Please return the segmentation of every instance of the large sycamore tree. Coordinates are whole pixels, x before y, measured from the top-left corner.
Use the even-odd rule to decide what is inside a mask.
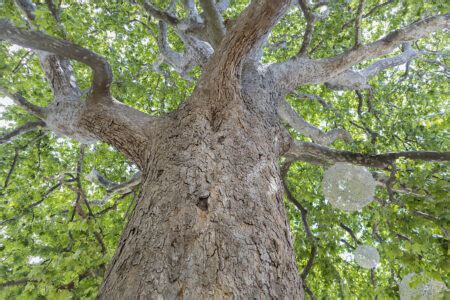
[[[0,132],[1,236],[0,297],[24,299],[251,299],[355,298],[398,298],[400,281],[411,273],[421,274],[405,287],[413,289],[431,280],[444,283],[449,272],[448,189],[448,115],[446,110],[449,72],[446,32],[449,22],[447,1],[402,1],[342,0],[336,1],[276,0],[180,0],[112,1],[0,0],[0,89],[2,102],[14,101],[3,112]],[[360,186],[353,189],[355,200],[376,184],[375,201],[352,213],[332,207],[322,190],[323,172],[335,164],[368,175],[366,191]],[[376,268],[363,269],[351,258],[357,246],[375,246],[381,258]]]

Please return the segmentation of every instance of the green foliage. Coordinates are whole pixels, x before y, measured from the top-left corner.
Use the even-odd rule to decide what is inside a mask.
[[[110,260],[135,199],[133,193],[120,200],[116,195],[103,207],[91,207],[93,218],[82,218],[76,211],[77,194],[75,181],[81,146],[75,142],[40,130],[22,135],[12,143],[0,145],[0,283],[26,280],[26,284],[14,284],[0,290],[0,299],[94,299],[106,265]],[[393,202],[384,188],[377,188],[377,200],[360,212],[346,213],[332,208],[323,197],[321,186],[322,167],[299,162],[292,166],[288,178],[291,191],[308,211],[308,221],[317,243],[318,251],[313,267],[305,281],[318,299],[398,299],[398,283],[405,274],[425,272],[430,277],[448,284],[450,269],[449,256],[448,165],[398,160],[393,189],[409,189],[409,193],[395,193]],[[449,42],[444,32],[416,42],[414,48],[432,50],[410,64],[408,75],[402,66],[386,70],[372,79],[373,93],[364,92],[362,102],[353,91],[334,92],[322,85],[301,87],[299,91],[321,96],[334,108],[325,108],[317,102],[289,97],[291,105],[310,122],[326,130],[341,127],[349,131],[355,140],[353,144],[334,143],[335,148],[368,153],[413,150],[449,151],[448,68],[441,65],[448,63],[449,54],[437,56],[431,51],[442,51]],[[142,111],[156,115],[173,110],[189,95],[195,84],[181,79],[176,73],[165,67],[163,75],[153,72],[151,64],[157,60],[157,22],[127,1],[62,1],[61,23],[57,25],[43,1],[35,1],[37,24],[49,34],[70,40],[105,56],[111,64],[114,74],[112,92],[115,98]],[[0,84],[21,92],[35,104],[44,105],[50,103],[51,93],[36,56],[28,50],[0,43]],[[330,16],[317,22],[311,45],[313,58],[326,57],[340,53],[354,44],[353,23],[358,1],[330,1]],[[362,21],[364,42],[370,42],[393,30],[425,16],[449,11],[448,1],[410,1],[395,1],[376,10]],[[99,143],[86,149],[80,174],[81,183],[89,200],[101,199],[107,193],[104,188],[87,180],[87,176],[94,167],[114,182],[129,180],[135,171],[122,155],[107,145]],[[298,51],[306,24],[299,9],[293,9],[276,27],[270,38],[270,46],[266,48],[264,62],[284,61]],[[372,273],[356,265],[350,257],[356,243],[339,223],[351,228],[361,243],[375,246],[381,254],[381,265]],[[303,269],[310,255],[311,240],[306,237],[299,211],[287,202],[299,270]],[[14,123],[10,127],[21,125],[34,118],[21,109],[11,105],[0,118]],[[22,26],[27,26],[12,0],[0,1],[0,17],[5,17]],[[81,88],[88,88],[90,81],[90,70],[75,62],[74,67]],[[236,18],[248,1],[235,0],[225,14],[226,18]],[[182,43],[171,33],[170,40],[174,48],[182,49]],[[367,0],[366,13],[381,2]],[[100,235],[107,250],[104,254],[96,233]],[[1,122],[0,134],[10,130]],[[153,2],[163,8],[167,1]],[[16,165],[11,168],[17,150]]]

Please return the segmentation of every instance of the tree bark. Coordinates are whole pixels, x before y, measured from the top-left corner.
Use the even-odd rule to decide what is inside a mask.
[[[277,160],[289,143],[285,132],[277,120],[273,96],[266,92],[262,94],[257,84],[244,83],[244,88],[233,94],[226,93],[234,102],[232,106],[215,105],[213,100],[222,97],[217,90],[209,88],[218,85],[204,84],[194,92],[193,96],[182,108],[171,114],[153,130],[159,134],[147,145],[148,155],[143,172],[142,194],[123,234],[100,291],[99,299],[303,299],[303,293],[294,255],[283,199],[283,189]],[[261,76],[247,76],[248,81],[253,81]]]

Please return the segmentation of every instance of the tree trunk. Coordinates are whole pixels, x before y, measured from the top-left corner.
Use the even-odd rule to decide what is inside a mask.
[[[283,192],[278,165],[278,159],[284,143],[281,127],[273,116],[273,106],[263,101],[237,101],[221,109],[210,109],[211,100],[221,96],[210,90],[196,92],[195,97],[202,97],[206,100],[190,101],[177,111],[169,115],[164,125],[157,129],[158,137],[146,147],[148,151],[141,195],[133,214],[123,234],[100,291],[100,299],[303,299],[301,284],[294,257],[288,222],[283,203]],[[240,98],[240,94],[236,93],[230,97]]]

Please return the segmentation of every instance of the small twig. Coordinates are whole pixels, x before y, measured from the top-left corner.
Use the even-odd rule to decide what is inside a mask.
[[[15,154],[9,170],[4,182],[3,189],[4,190],[8,187],[11,176],[14,171],[16,165],[19,157],[19,148],[16,147],[15,150]]]
[[[317,255],[318,246],[317,248],[317,241],[310,229],[307,219],[307,215],[308,211],[306,209],[294,196],[290,191],[288,186],[287,179],[287,173],[291,164],[290,162],[286,162],[282,169],[282,175],[285,192],[289,201],[294,204],[296,208],[300,210],[303,225],[307,238],[312,242],[311,248],[310,255],[306,265],[302,271],[301,276],[304,282],[313,266],[315,258]]]

